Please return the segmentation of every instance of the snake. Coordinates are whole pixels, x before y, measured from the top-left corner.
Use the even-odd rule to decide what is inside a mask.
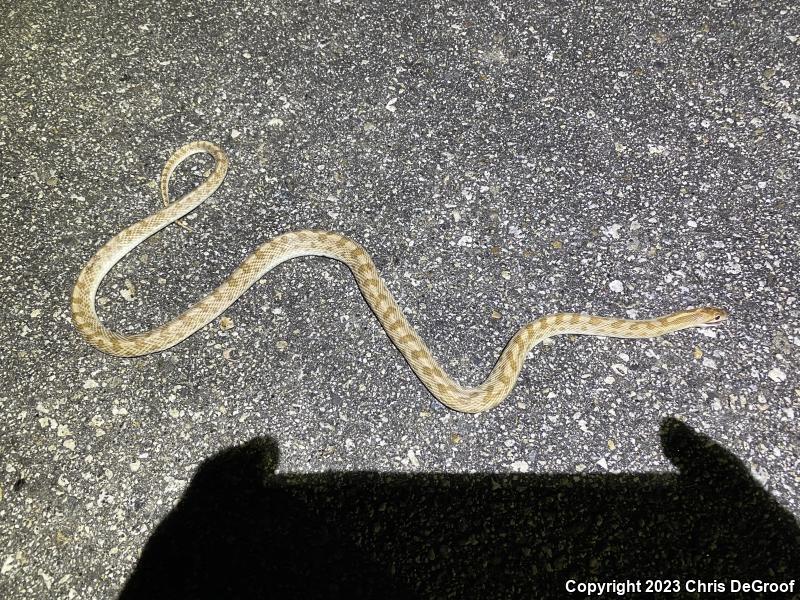
[[[340,261],[349,268],[362,295],[387,335],[424,386],[441,403],[453,410],[468,413],[480,413],[496,406],[509,396],[518,378],[528,351],[547,338],[564,334],[628,338],[653,338],[688,328],[714,326],[728,319],[727,310],[712,306],[692,308],[649,319],[627,319],[566,312],[543,316],[520,327],[500,353],[490,373],[480,385],[472,387],[463,386],[447,373],[409,322],[383,280],[368,252],[357,242],[343,235],[327,230],[300,230],[283,233],[265,242],[245,258],[223,283],[172,320],[144,332],[130,334],[113,331],[102,324],[95,310],[95,299],[100,284],[112,267],[146,239],[190,213],[215,192],[225,178],[229,163],[227,155],[220,147],[209,141],[195,141],[181,147],[167,160],[160,177],[160,191],[164,207],[123,230],[108,241],[91,257],[78,276],[71,297],[71,315],[75,328],[88,343],[104,353],[118,357],[137,357],[163,351],[181,342],[216,319],[256,282],[281,263],[302,256],[320,256]],[[169,200],[169,182],[177,167],[191,155],[206,153],[214,159],[214,166],[202,182],[174,202]]]

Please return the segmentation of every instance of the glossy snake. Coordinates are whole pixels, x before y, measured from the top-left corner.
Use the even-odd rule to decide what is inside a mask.
[[[500,355],[487,379],[477,387],[463,387],[445,372],[424,342],[411,326],[384,283],[368,253],[356,241],[329,231],[303,230],[284,233],[264,243],[244,260],[220,286],[170,322],[145,332],[129,335],[111,331],[100,322],[95,310],[95,296],[101,281],[115,264],[144,240],[192,211],[215,191],[224,179],[228,166],[227,155],[211,142],[199,141],[183,146],[170,157],[161,173],[160,190],[166,207],[123,230],[98,250],[79,275],[72,296],[72,317],[77,330],[91,345],[108,354],[125,357],[139,356],[164,350],[184,340],[220,315],[257,281],[276,266],[292,258],[309,255],[329,257],[344,263],[349,267],[364,298],[380,322],[386,333],[426,388],[442,403],[454,410],[475,413],[490,409],[505,399],[513,388],[529,350],[544,339],[554,335],[575,334],[629,338],[652,338],[686,328],[716,324],[728,318],[725,310],[713,307],[700,307],[646,320],[631,320],[572,313],[559,313],[540,318],[521,327],[512,337]],[[171,176],[181,162],[195,153],[209,153],[216,161],[211,175],[197,187],[172,204],[168,203],[168,187]]]

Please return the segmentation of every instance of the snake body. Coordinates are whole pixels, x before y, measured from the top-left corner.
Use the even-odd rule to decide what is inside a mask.
[[[511,392],[529,350],[547,337],[563,334],[578,334],[627,338],[651,338],[686,328],[716,324],[727,318],[726,310],[714,307],[700,307],[646,320],[634,320],[603,317],[574,313],[559,313],[540,318],[521,327],[508,342],[485,381],[476,387],[463,387],[445,372],[422,339],[411,326],[386,286],[369,255],[362,246],[347,237],[329,231],[303,230],[284,233],[264,243],[245,259],[220,286],[171,321],[148,331],[129,335],[111,331],[100,322],[95,310],[95,297],[101,281],[114,265],[143,241],[196,208],[220,186],[227,172],[228,160],[222,149],[208,141],[197,141],[181,147],[167,161],[161,175],[160,190],[166,207],[127,228],[104,244],[89,261],[79,275],[72,294],[71,306],[74,325],[87,342],[105,353],[122,357],[135,357],[164,350],[182,341],[218,317],[257,281],[278,265],[293,258],[310,255],[328,257],[342,262],[349,267],[364,298],[378,319],[386,333],[426,388],[442,403],[454,410],[472,413],[485,411],[502,402]],[[216,160],[212,172],[200,185],[173,203],[169,203],[168,187],[171,176],[181,162],[195,153],[208,153]]]

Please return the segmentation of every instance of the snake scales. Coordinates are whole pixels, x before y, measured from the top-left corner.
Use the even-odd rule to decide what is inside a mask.
[[[91,345],[108,354],[125,357],[139,356],[164,350],[184,340],[220,315],[257,281],[276,266],[292,258],[309,255],[329,257],[345,263],[351,271],[363,296],[391,340],[426,387],[436,398],[451,409],[472,413],[488,410],[503,401],[511,392],[529,350],[544,339],[558,334],[579,334],[628,338],[651,338],[686,328],[718,324],[727,318],[726,310],[714,307],[703,307],[681,311],[649,320],[633,320],[602,317],[573,313],[559,313],[540,318],[523,326],[512,336],[485,381],[475,388],[463,387],[445,372],[424,342],[411,326],[384,283],[368,253],[357,243],[346,237],[329,231],[303,230],[284,233],[264,243],[244,260],[222,284],[173,320],[151,330],[131,335],[111,331],[100,322],[95,310],[95,296],[101,281],[115,264],[144,240],[192,211],[219,187],[227,172],[228,158],[220,148],[210,142],[198,141],[179,148],[168,160],[161,174],[160,189],[165,208],[128,227],[108,241],[89,261],[78,277],[71,300],[73,322],[80,333]],[[209,153],[215,160],[213,171],[200,185],[172,204],[168,202],[168,187],[171,176],[181,162],[195,153]]]

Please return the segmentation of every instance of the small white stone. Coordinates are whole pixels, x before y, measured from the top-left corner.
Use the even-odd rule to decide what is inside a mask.
[[[471,245],[473,241],[472,237],[468,235],[465,235],[461,237],[457,243],[457,246],[465,247]]]
[[[768,484],[770,477],[769,473],[766,469],[758,467],[755,463],[751,462],[749,464],[751,473],[756,480],[763,486]]]
[[[687,226],[691,228],[697,228],[698,224],[695,220],[690,220],[688,221],[687,222]]]
[[[419,461],[416,456],[413,450],[409,449],[407,453],[408,458],[411,464],[415,467],[419,467],[420,465]]]
[[[604,382],[604,383],[609,385],[615,383],[615,381],[616,381],[614,377],[610,375],[609,375],[605,377]]]
[[[702,362],[703,366],[713,369],[716,369],[717,367],[716,361],[711,358],[704,356]]]
[[[231,132],[231,138],[234,139],[240,137],[241,133],[241,132],[235,129],[234,128]]]
[[[90,378],[85,381],[83,385],[84,390],[85,389],[91,389],[98,388],[100,384],[96,381]]]
[[[136,294],[136,288],[132,281],[126,278],[125,283],[125,289],[120,290],[120,294],[127,302],[131,302],[135,298]]]
[[[601,228],[602,233],[607,237],[614,239],[620,239],[620,235],[619,231],[623,227],[619,224],[616,223],[606,228]]]
[[[772,380],[779,383],[785,381],[787,377],[785,372],[780,369],[776,367],[768,371],[768,377]]]
[[[396,111],[395,103],[396,103],[398,98],[396,97],[391,99],[387,102],[385,109],[393,113]]]
[[[530,469],[530,465],[526,461],[520,460],[513,462],[510,466],[512,472],[527,473]]]
[[[38,574],[43,579],[46,589],[51,590],[54,579],[52,576],[42,570],[38,570]]]
[[[598,464],[603,470],[608,470],[607,460],[603,457],[596,462],[597,466]]]
[[[619,280],[614,280],[609,284],[609,288],[613,291],[617,293],[619,293],[623,292],[624,288],[624,287],[623,283]]]
[[[130,470],[135,473],[139,471],[141,467],[141,465],[140,461],[135,461],[129,464],[129,466]]]
[[[2,567],[0,567],[0,574],[5,575],[13,570],[18,566],[16,559],[14,555],[9,554],[5,558],[3,562]]]

